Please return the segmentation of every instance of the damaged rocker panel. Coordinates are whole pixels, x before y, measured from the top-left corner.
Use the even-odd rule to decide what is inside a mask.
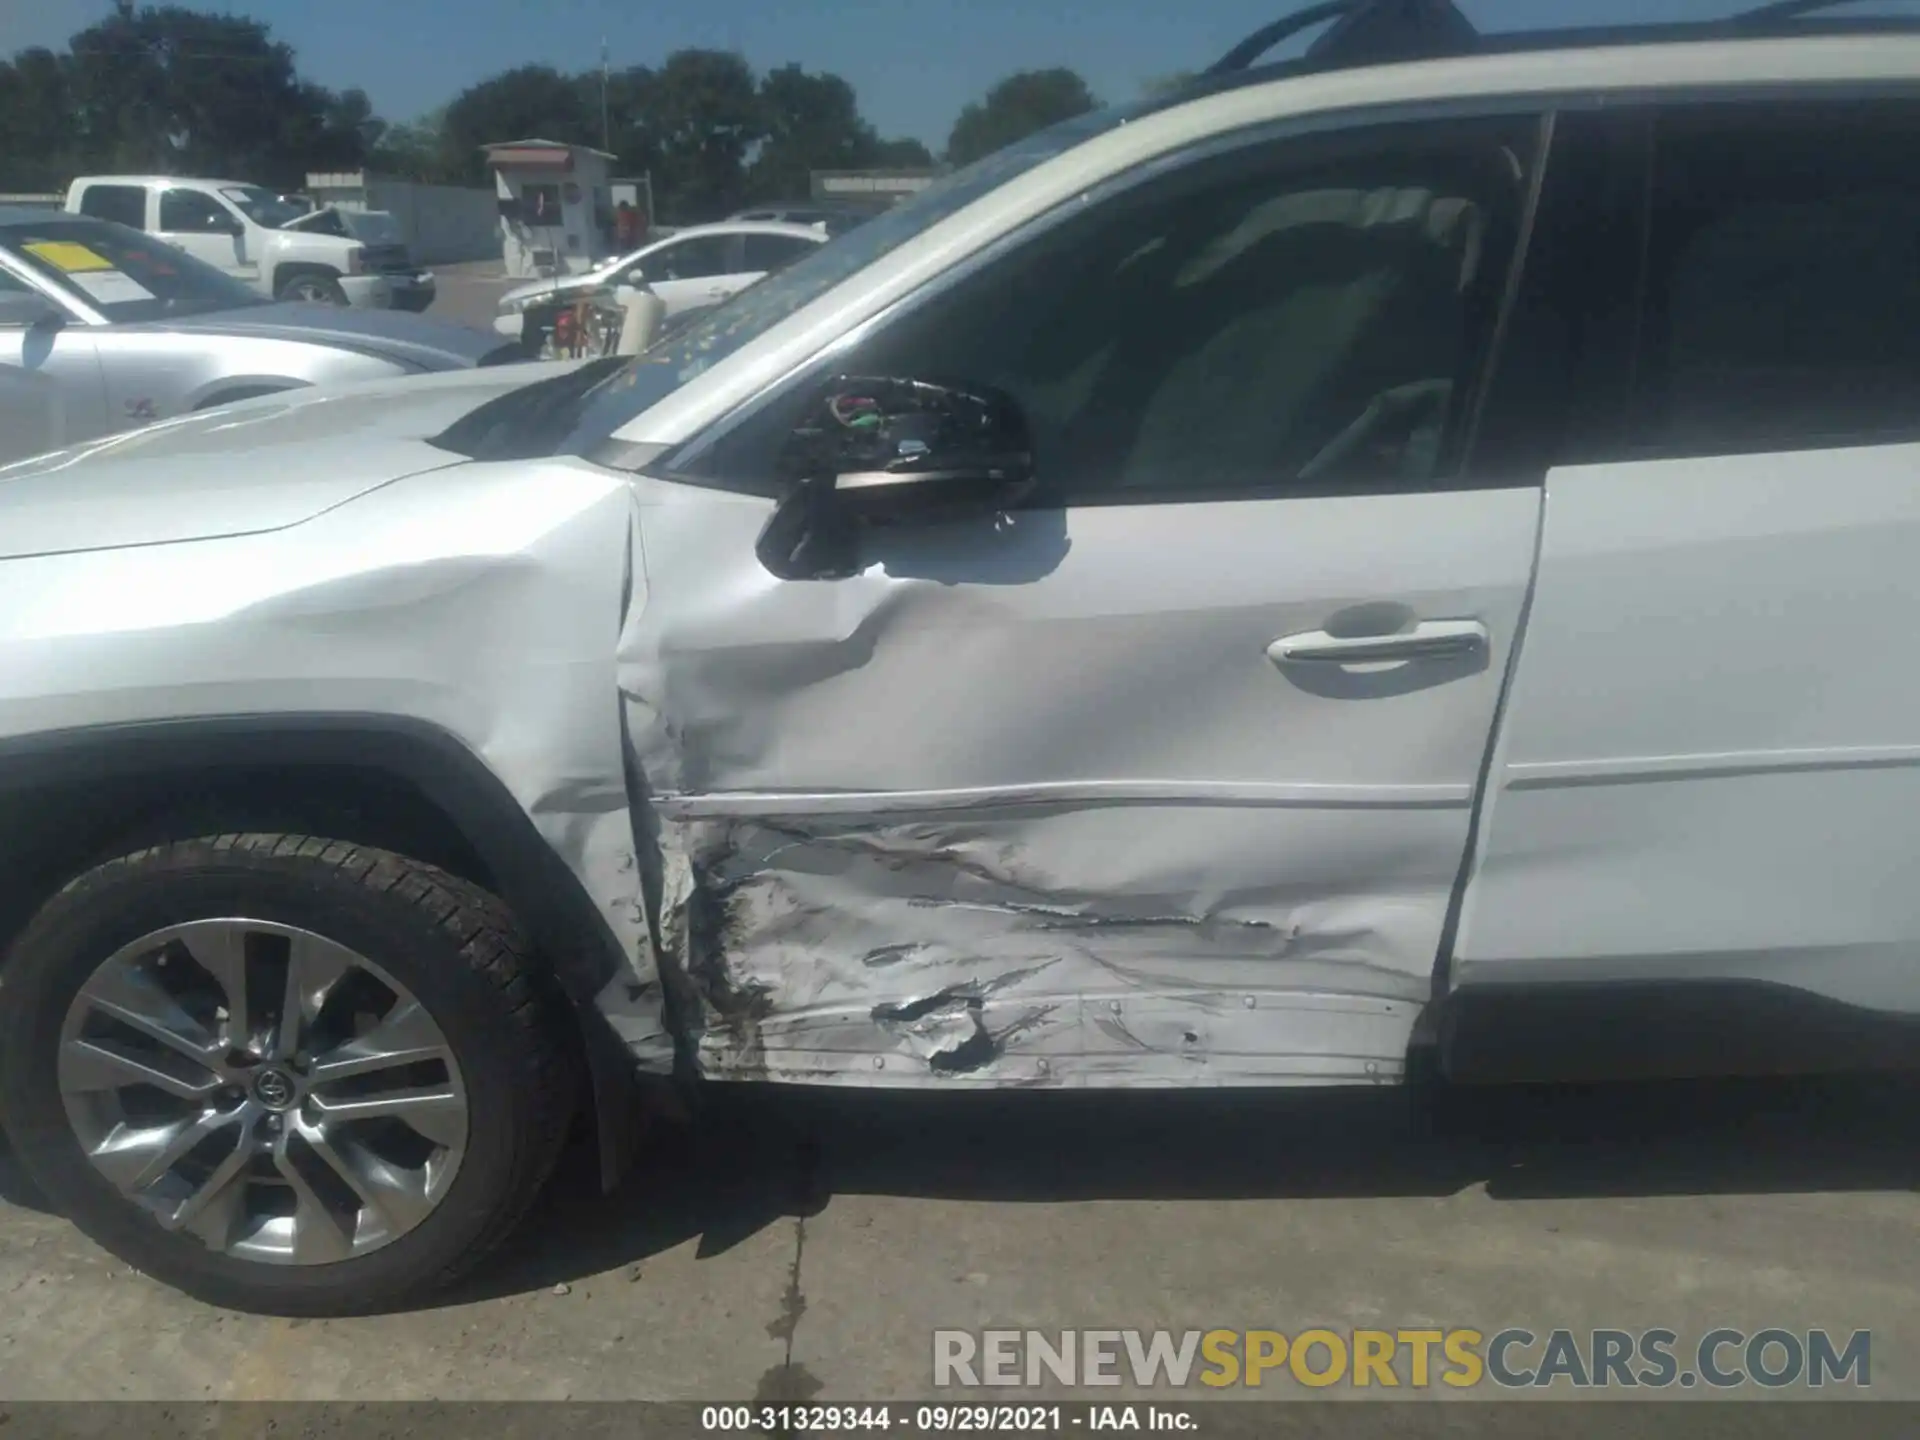
[[[932,1084],[1130,1086],[1386,1082],[1401,1078],[1411,1033],[1430,991],[1433,899],[1452,882],[1445,870],[1408,875],[1405,895],[1339,894],[1336,855],[1306,866],[1272,861],[1273,815],[1261,809],[1151,808],[1102,815],[1102,833],[1159,834],[1158,857],[1129,876],[1076,837],[1089,812],[1059,805],[939,814],[914,823],[894,814],[746,820],[671,818],[677,796],[654,801],[665,855],[661,939],[690,1000],[697,1067],[709,1077],[917,1087]],[[1228,826],[1236,815],[1250,833],[1242,864],[1204,878],[1182,874],[1180,837],[1191,825]]]

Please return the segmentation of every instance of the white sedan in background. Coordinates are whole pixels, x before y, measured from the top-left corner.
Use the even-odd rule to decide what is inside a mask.
[[[812,252],[830,238],[823,227],[784,223],[732,221],[681,229],[634,252],[627,253],[580,274],[535,281],[507,292],[501,299],[495,329],[505,336],[521,337],[526,309],[571,294],[582,294],[619,284],[648,288],[664,302],[666,320],[718,304],[746,286]]]

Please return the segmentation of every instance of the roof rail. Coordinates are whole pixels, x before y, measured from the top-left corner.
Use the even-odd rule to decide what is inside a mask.
[[[1476,51],[1506,51],[1630,43],[1653,43],[1666,39],[1876,33],[1911,33],[1920,29],[1920,16],[1823,14],[1859,4],[1862,0],[1777,0],[1716,20],[1480,34],[1451,0],[1322,0],[1282,18],[1248,36],[1202,74],[1211,79],[1248,71],[1273,47],[1311,27],[1332,22],[1296,65],[1311,70],[1442,57]]]
[[[1308,55],[1322,61],[1346,64],[1433,57],[1471,49],[1479,34],[1451,0],[1326,0],[1278,20],[1247,37],[1203,73],[1212,76],[1244,71],[1282,41],[1323,22],[1335,22],[1309,47]]]

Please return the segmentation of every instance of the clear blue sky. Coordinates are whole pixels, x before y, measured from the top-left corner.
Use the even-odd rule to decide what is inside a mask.
[[[597,66],[603,34],[615,65],[655,63],[674,49],[696,46],[739,50],[759,69],[790,62],[841,73],[856,87],[865,114],[887,135],[908,135],[939,147],[960,107],[1009,70],[1066,64],[1079,70],[1103,99],[1129,99],[1148,78],[1203,65],[1250,31],[1300,4],[1298,0],[782,0],[210,0],[193,8],[226,10],[263,20],[298,51],[303,73],[334,88],[362,87],[387,119],[406,120],[431,111],[478,78],[518,64],[546,62],[571,71]],[[1463,10],[1484,29],[1722,16],[1755,0],[1461,0]],[[109,11],[109,0],[0,0],[0,55],[34,44],[55,45]]]

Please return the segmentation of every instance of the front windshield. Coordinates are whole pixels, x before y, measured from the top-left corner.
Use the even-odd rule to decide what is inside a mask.
[[[588,443],[606,438],[668,394],[842,282],[996,188],[1098,134],[1121,125],[1138,113],[1139,106],[1091,112],[1017,142],[941,179],[909,199],[819,246],[813,253],[740,292],[620,368],[582,398],[574,434]]]
[[[345,227],[355,239],[370,245],[402,245],[405,238],[398,221],[391,213],[380,211],[339,211]]]
[[[49,212],[48,217],[0,226],[0,246],[49,281],[116,323],[172,318],[268,303],[244,284],[166,244],[119,224]]]
[[[220,194],[238,208],[253,222],[264,227],[278,229],[309,212],[303,208],[283,200],[272,192],[258,186],[230,186],[221,188]]]

